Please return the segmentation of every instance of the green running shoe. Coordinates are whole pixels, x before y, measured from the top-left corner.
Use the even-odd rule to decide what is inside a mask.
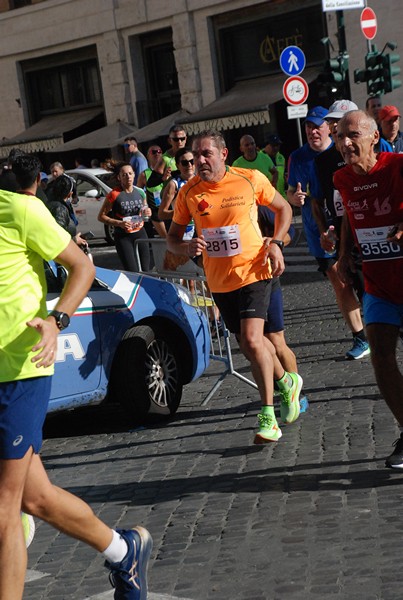
[[[25,543],[27,548],[29,547],[34,537],[35,533],[35,523],[33,517],[27,513],[21,512],[21,519],[23,527]]]
[[[300,413],[300,407],[299,398],[303,383],[302,377],[296,373],[289,373],[290,376],[293,382],[292,386],[287,390],[282,392],[281,394],[280,413],[283,423],[290,424],[297,420]]]
[[[265,415],[260,413],[258,416],[259,425],[259,429],[254,439],[254,444],[263,444],[271,442],[277,442],[281,438],[282,434],[281,430],[278,425],[276,418],[270,415]]]

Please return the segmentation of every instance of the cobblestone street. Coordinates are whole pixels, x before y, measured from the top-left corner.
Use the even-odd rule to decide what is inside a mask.
[[[230,375],[205,407],[200,405],[222,370],[222,365],[213,361],[206,375],[186,388],[178,413],[171,422],[135,427],[129,426],[119,408],[106,406],[55,417],[47,421],[43,460],[53,481],[87,500],[98,515],[112,526],[130,527],[141,523],[153,533],[154,545],[149,574],[150,600],[395,600],[402,597],[403,572],[400,567],[400,550],[403,546],[401,508],[403,493],[403,474],[386,469],[384,463],[399,430],[379,394],[369,359],[348,362],[343,357],[352,341],[337,311],[330,288],[302,247],[286,249],[287,269],[283,279],[287,339],[296,353],[311,407],[295,424],[283,428],[283,437],[276,445],[253,446],[259,403],[257,391]],[[76,600],[113,598],[101,557],[91,550],[38,522],[36,536],[29,550],[29,577],[24,596],[26,600]],[[234,364],[241,373],[251,376],[234,340],[233,345]]]

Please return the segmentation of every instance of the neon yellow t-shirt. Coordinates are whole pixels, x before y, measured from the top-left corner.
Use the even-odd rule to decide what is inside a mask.
[[[172,171],[178,170],[177,169],[177,167],[175,157],[170,155],[168,149],[162,156],[163,159],[167,167],[170,167]]]
[[[193,217],[198,235],[203,234],[208,244],[208,250],[203,252],[203,264],[210,289],[214,292],[229,292],[258,281],[271,278],[270,261],[263,265],[263,240],[257,220],[257,204],[271,205],[276,191],[266,177],[256,170],[227,167],[225,175],[219,183],[204,182],[197,175],[180,189],[175,204],[173,221],[186,226]]]
[[[71,239],[70,235],[58,225],[42,201],[35,197],[0,190],[0,381],[5,382],[53,374],[53,367],[39,369],[30,361],[34,354],[31,349],[39,339],[39,334],[25,323],[36,316],[47,317],[46,300],[46,284],[43,261],[53,259],[66,248]]]

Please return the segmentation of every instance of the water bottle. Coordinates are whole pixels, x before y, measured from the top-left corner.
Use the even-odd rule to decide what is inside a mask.
[[[143,205],[141,209],[141,215],[144,222],[148,222],[150,218],[150,217],[144,214],[145,210],[149,208],[146,200],[144,200]]]
[[[329,253],[330,254],[334,254],[336,250],[337,235],[336,234],[334,225],[330,225],[327,231],[326,232],[327,239],[333,244],[332,249]]]

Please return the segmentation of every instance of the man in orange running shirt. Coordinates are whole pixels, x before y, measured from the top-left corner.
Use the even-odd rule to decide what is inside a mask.
[[[274,346],[264,337],[264,324],[269,304],[272,278],[284,272],[283,241],[290,226],[292,213],[290,206],[259,171],[225,166],[228,151],[222,134],[211,129],[200,133],[194,139],[192,146],[197,175],[181,188],[176,201],[173,220],[167,239],[168,247],[173,253],[194,256],[203,255],[203,263],[209,287],[228,329],[236,335],[242,351],[251,364],[251,369],[259,390],[262,404],[261,412],[258,416],[259,428],[253,443],[260,444],[278,441],[282,434],[275,417],[273,405],[273,378],[277,382],[281,396],[280,412],[283,423],[292,423],[298,418],[300,410],[299,397],[303,380],[298,374],[285,372],[275,354]],[[274,237],[269,241],[262,237],[257,220],[257,204],[269,205],[276,215]],[[189,241],[182,240],[185,229],[191,218],[194,220],[198,236]]]

